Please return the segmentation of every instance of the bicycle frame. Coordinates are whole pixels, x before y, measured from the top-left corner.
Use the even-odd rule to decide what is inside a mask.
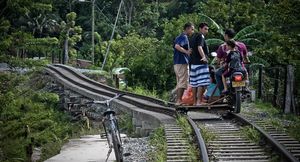
[[[108,158],[110,154],[113,147],[114,150],[117,162],[122,162],[123,160],[122,154],[123,154],[122,142],[119,131],[118,127],[118,123],[115,117],[115,112],[111,110],[110,111],[109,107],[105,113],[105,117],[102,124],[103,124],[109,145],[110,151],[109,149]]]
[[[103,115],[104,117],[102,121],[103,127],[105,131],[105,135],[106,134],[109,146],[109,150],[108,152],[106,161],[107,161],[112,150],[113,149],[114,149],[116,160],[118,162],[123,162],[123,151],[122,142],[120,134],[117,120],[115,116],[115,111],[111,110],[110,107],[110,102],[115,99],[124,95],[125,94],[118,94],[112,98],[108,100],[102,101],[97,101],[87,102],[87,105],[89,102],[89,104],[93,103],[96,104],[100,104],[105,105],[107,109],[106,110]]]

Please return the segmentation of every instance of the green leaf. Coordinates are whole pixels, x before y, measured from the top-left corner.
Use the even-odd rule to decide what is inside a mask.
[[[234,38],[236,40],[240,40],[241,36],[242,38],[243,36],[248,34],[251,33],[255,32],[257,29],[257,25],[251,25],[249,26],[248,26],[244,28],[237,33]]]
[[[113,74],[118,74],[116,75],[123,74],[130,71],[130,69],[125,67],[121,68],[114,68],[112,71]]]
[[[208,46],[217,46],[223,43],[224,43],[224,41],[220,39],[216,39],[212,38],[214,39],[207,39],[206,42]]]
[[[254,32],[246,34],[240,37],[238,40],[242,40],[246,38],[264,38],[269,37],[269,34],[267,32],[261,31],[254,31]]]
[[[246,39],[238,40],[244,43],[248,46],[253,46],[258,45],[263,43],[259,40],[255,38],[244,38]]]
[[[223,27],[217,23],[211,18],[208,16],[204,14],[199,14],[199,15],[203,21],[205,21],[211,25],[215,26],[217,28],[217,32],[222,35],[224,34]]]

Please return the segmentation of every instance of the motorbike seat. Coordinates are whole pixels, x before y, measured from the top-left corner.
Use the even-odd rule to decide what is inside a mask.
[[[232,75],[234,76],[237,75],[243,75],[243,73],[242,72],[236,71],[235,73],[234,71]]]

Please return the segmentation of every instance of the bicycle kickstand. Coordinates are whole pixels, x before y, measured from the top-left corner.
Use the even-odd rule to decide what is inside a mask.
[[[107,162],[108,159],[112,151],[112,147],[110,145],[109,149],[106,160],[104,161]]]

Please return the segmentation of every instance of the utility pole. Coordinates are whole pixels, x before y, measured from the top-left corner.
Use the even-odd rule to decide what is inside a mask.
[[[112,33],[110,39],[109,43],[108,41],[108,46],[106,52],[104,60],[102,64],[101,70],[103,70],[106,63],[107,58],[110,48],[111,44],[114,34],[118,19],[121,9],[121,8],[123,4],[123,0],[121,0],[120,4],[119,5],[118,11],[115,21]]]
[[[94,36],[95,19],[95,10],[94,12],[95,8],[95,0],[91,0],[92,2],[92,64],[94,65],[95,62],[94,61],[95,53],[94,55],[95,50],[94,52],[95,49]]]

